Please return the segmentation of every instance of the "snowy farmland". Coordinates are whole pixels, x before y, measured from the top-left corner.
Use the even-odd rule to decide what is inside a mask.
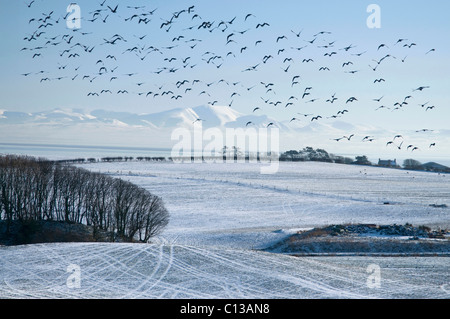
[[[85,164],[80,167],[110,174],[130,181],[163,198],[170,215],[169,226],[150,244],[111,244],[97,243],[43,244],[0,248],[0,298],[30,297],[39,298],[236,298],[450,298],[449,257],[406,257],[338,256],[296,257],[260,251],[298,230],[333,224],[365,223],[372,224],[401,224],[426,225],[431,227],[450,228],[450,210],[429,205],[450,205],[450,175],[359,166],[307,162],[303,163],[280,163],[279,171],[272,175],[262,175],[258,164],[234,163],[222,164],[143,162]],[[68,276],[67,267],[72,264],[78,265],[81,276],[80,287],[74,288],[67,284]],[[379,269],[379,285],[370,286],[371,273],[368,269],[374,265]]]
[[[291,231],[306,228],[343,223],[406,224],[450,227],[450,211],[428,206],[446,204],[450,207],[450,175],[446,175],[371,167],[308,162],[300,163],[281,163],[277,173],[268,175],[260,174],[260,164],[230,163],[203,164],[145,163],[90,164],[81,166],[92,170],[108,173],[135,183],[162,197],[171,215],[171,222],[162,237],[168,242],[247,249],[264,247],[272,241],[277,240]]]

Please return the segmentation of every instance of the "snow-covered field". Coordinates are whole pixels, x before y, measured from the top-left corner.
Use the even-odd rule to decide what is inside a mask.
[[[258,251],[284,238],[299,229],[342,223],[409,224],[446,228],[450,225],[449,209],[428,206],[433,204],[450,206],[450,175],[368,167],[322,163],[280,163],[278,174],[262,175],[258,164],[232,163],[225,164],[126,162],[85,164],[81,167],[111,174],[137,184],[162,197],[171,216],[169,226],[150,244],[106,244],[102,243],[82,244],[46,244],[0,248],[0,298],[30,297],[35,298],[104,298],[340,298],[450,298],[449,257],[389,257],[345,256],[295,257]],[[80,288],[71,287],[66,281],[72,276],[66,269],[71,264],[79,266]],[[376,286],[370,284],[376,274],[379,281]]]
[[[304,298],[448,298],[450,291],[448,268],[448,258],[399,257],[395,258],[363,257],[295,257],[237,249],[202,248],[197,246],[177,245],[111,244],[94,244],[49,244],[2,248],[0,298],[209,298],[241,299]],[[380,288],[370,286],[369,266],[374,264],[380,267]],[[75,273],[67,272],[69,265],[79,265],[79,289],[72,280]]]
[[[229,163],[204,164],[144,163],[135,163],[93,164],[81,166],[93,170],[109,173],[137,184],[162,197],[171,215],[171,222],[162,237],[171,243],[243,248],[261,248],[295,230],[319,226],[344,223],[405,224],[439,226],[443,228],[450,228],[450,210],[430,207],[429,204],[450,205],[450,175],[359,166],[307,162],[301,163],[281,163],[277,174],[260,175],[261,164]]]

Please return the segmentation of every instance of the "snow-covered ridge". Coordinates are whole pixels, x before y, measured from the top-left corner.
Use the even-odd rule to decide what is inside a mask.
[[[99,123],[125,126],[146,126],[164,128],[168,128],[184,126],[192,127],[195,122],[202,122],[203,127],[245,127],[251,124],[257,127],[266,127],[269,123],[273,123],[280,128],[284,128],[286,126],[266,116],[249,115],[243,114],[227,106],[223,106],[202,105],[197,107],[185,108],[178,108],[155,113],[150,113],[138,114],[130,112],[121,112],[102,110],[85,111],[78,109],[65,109],[59,108],[47,111],[43,111],[32,113],[0,110],[0,123],[5,124],[69,124]]]
[[[358,166],[316,162],[280,163],[279,173],[268,178],[259,173],[259,165],[246,163],[224,164],[149,162],[134,161],[118,163],[96,163],[82,164],[83,168],[123,178],[143,187],[163,198],[172,217],[166,230],[149,244],[107,243],[59,243],[0,247],[0,298],[244,298],[281,299],[324,298],[448,298],[450,293],[448,269],[449,257],[421,257],[361,255],[351,252],[342,258],[336,249],[331,255],[293,257],[283,254],[261,251],[300,231],[331,225],[348,225],[369,224],[367,230],[376,231],[370,224],[381,225],[426,225],[448,229],[449,224],[448,209],[428,206],[432,203],[449,205],[449,183],[448,176],[383,168],[367,167],[364,171]],[[337,237],[347,248],[370,243],[386,244],[390,239],[378,236]],[[81,277],[80,288],[72,288],[70,268],[71,264],[79,267]],[[380,287],[370,286],[374,277],[373,266],[378,267],[381,277]],[[401,241],[410,246],[428,239],[412,239]],[[329,247],[329,237],[323,237],[321,243],[323,248]],[[443,239],[433,239],[435,245]],[[338,227],[331,230],[341,233]],[[385,201],[396,204],[384,205]]]

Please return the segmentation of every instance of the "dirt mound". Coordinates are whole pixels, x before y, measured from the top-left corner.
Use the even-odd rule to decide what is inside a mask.
[[[450,255],[450,234],[448,230],[433,230],[424,226],[415,227],[409,224],[401,225],[384,225],[359,224],[355,225],[333,225],[304,231],[300,231],[286,238],[265,250],[266,251],[298,255],[343,254],[348,254],[361,255],[367,254],[406,255],[423,255],[425,254]]]
[[[6,221],[0,221],[0,245],[4,245],[8,246],[13,245],[44,243],[55,242],[104,242],[117,241],[109,233],[100,231],[95,231],[93,227],[81,224],[68,223],[55,221],[36,221],[32,220],[22,221],[16,220],[11,222],[8,231]]]
[[[359,224],[351,224],[347,225],[332,225],[320,228],[316,228],[306,231],[298,232],[299,237],[305,238],[305,237],[336,236],[392,236],[407,236],[415,238],[437,238],[444,239],[446,234],[448,234],[448,230],[432,230],[431,228],[424,226],[420,226],[416,227],[410,224],[400,225],[395,224],[391,225],[360,224]]]

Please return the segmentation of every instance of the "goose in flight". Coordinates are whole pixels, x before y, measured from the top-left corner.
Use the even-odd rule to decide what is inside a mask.
[[[258,23],[256,27],[257,30],[259,27],[271,26],[266,22],[262,23]]]
[[[287,37],[283,35],[284,36],[281,36],[277,37],[276,41],[278,44],[279,41],[283,39],[287,39]]]
[[[301,34],[303,30],[301,30],[301,31],[297,33],[292,30],[291,31],[296,37],[300,37]]]
[[[316,37],[319,35],[327,34],[331,34],[331,32],[327,31],[321,31],[317,33],[313,36]]]
[[[351,139],[354,135],[355,134],[351,134],[351,135],[347,137],[348,136],[344,136],[344,138],[346,138],[349,142]]]
[[[431,88],[428,86],[421,86],[413,90],[413,92],[416,91],[422,91],[427,88]]]
[[[373,101],[380,102],[381,100],[384,96],[381,97],[377,99],[373,99]]]
[[[246,20],[250,17],[256,17],[252,14],[250,13],[246,15],[244,21],[248,21]]]
[[[280,68],[286,73],[287,73],[290,67],[290,66],[290,65],[286,67],[288,68]]]
[[[352,44],[348,46],[341,49],[342,50],[348,51],[353,48],[356,47],[352,45]]]
[[[346,102],[346,104],[350,102],[359,101],[354,97],[350,97]]]
[[[327,99],[326,102],[335,103],[333,102],[339,98],[337,98],[335,97],[336,93],[332,95],[331,99]]]
[[[367,52],[368,51],[364,51],[364,52],[355,54],[351,54],[355,56],[360,56]]]
[[[113,10],[111,7],[107,6],[110,10],[112,13],[116,13],[118,8],[118,5],[116,5],[116,6]]]
[[[398,39],[397,42],[393,45],[397,45],[399,43],[404,42],[402,41],[406,41],[409,39],[405,39],[401,38],[402,39]]]
[[[410,43],[412,44],[407,45],[409,44],[404,44],[403,47],[406,47],[411,48],[412,46],[416,46],[416,43]]]

